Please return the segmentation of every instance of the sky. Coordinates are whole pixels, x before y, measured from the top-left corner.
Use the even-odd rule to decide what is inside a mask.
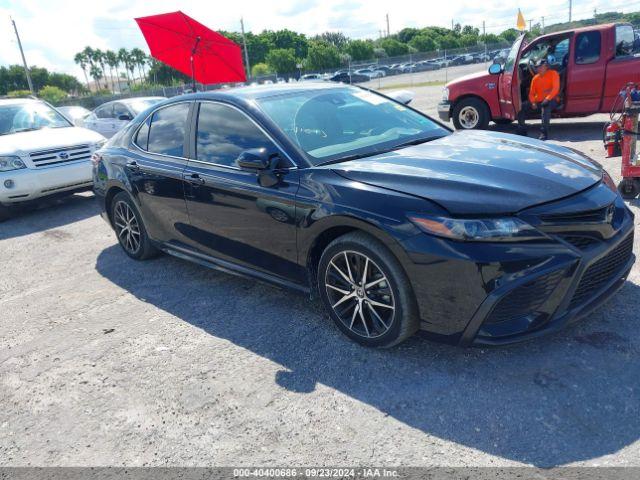
[[[18,27],[28,64],[75,75],[82,80],[82,71],[73,61],[74,55],[88,45],[94,48],[113,49],[138,47],[149,52],[133,18],[180,10],[215,30],[240,31],[239,19],[243,17],[246,31],[260,32],[265,29],[276,30],[286,28],[311,35],[329,31],[340,31],[352,38],[377,38],[386,27],[385,15],[389,15],[391,34],[405,27],[421,27],[431,25],[450,27],[451,22],[474,25],[481,29],[484,20],[487,33],[497,33],[515,25],[518,7],[523,11],[526,21],[540,22],[543,15],[547,24],[568,20],[569,0],[461,0],[440,1],[423,0],[236,0],[231,2],[191,0],[0,0],[0,65],[22,63],[10,18],[14,19]],[[573,0],[573,19],[593,17],[594,7],[599,12],[615,10],[627,12],[640,10],[640,0]]]

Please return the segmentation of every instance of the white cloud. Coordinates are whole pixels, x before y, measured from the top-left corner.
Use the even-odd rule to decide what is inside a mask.
[[[311,35],[329,30],[340,30],[352,37],[376,37],[379,31],[386,28],[385,15],[389,13],[392,32],[408,26],[425,26],[429,25],[450,26],[452,22],[469,23],[481,28],[484,19],[488,32],[498,32],[515,24],[517,5],[503,0],[462,0],[447,2],[416,0],[279,0],[268,2],[261,0],[240,0],[220,6],[218,2],[159,0],[109,0],[104,2],[82,0],[0,0],[0,65],[22,63],[9,19],[10,14],[17,22],[28,62],[51,70],[68,72],[82,78],[81,70],[73,63],[73,55],[87,45],[104,49],[145,47],[144,41],[133,19],[137,17],[172,11],[180,9],[214,29],[239,30],[239,18],[244,17],[246,29],[257,32],[262,30],[287,28]],[[568,16],[568,0],[520,0],[519,5],[527,19],[537,23],[544,14],[547,24],[565,20]],[[591,16],[595,7],[601,11],[620,10],[624,8],[623,0],[588,0],[574,3],[574,19]]]

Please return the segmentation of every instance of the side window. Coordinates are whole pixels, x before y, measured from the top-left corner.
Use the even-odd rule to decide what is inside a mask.
[[[113,107],[113,117],[117,119],[122,115],[128,116],[129,118],[133,118],[126,106],[120,103],[115,103]]]
[[[616,25],[616,56],[627,56],[633,54],[634,42],[635,38],[633,28],[631,25]]]
[[[207,162],[229,166],[235,166],[236,159],[242,151],[253,148],[266,148],[271,149],[275,148],[273,144],[257,126],[246,116],[234,108],[219,104],[202,102],[200,106],[197,125],[196,152],[196,159]]]
[[[597,62],[600,58],[601,46],[601,33],[598,31],[593,31],[591,32],[585,32],[578,35],[575,42],[575,50],[574,59],[576,64],[589,64]]]
[[[159,109],[152,116],[148,134],[148,146],[147,150],[152,153],[182,157],[183,153],[184,141],[189,105],[188,103],[181,103]]]
[[[97,118],[105,119],[112,118],[113,118],[113,104],[106,104],[104,105],[99,107],[95,110],[95,114]]]
[[[149,124],[149,120],[148,119],[139,129],[134,142],[139,147],[144,150],[148,149]]]

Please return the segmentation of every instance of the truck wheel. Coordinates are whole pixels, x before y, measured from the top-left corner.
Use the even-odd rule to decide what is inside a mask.
[[[475,98],[464,98],[454,106],[452,118],[455,128],[459,130],[482,129],[486,129],[490,119],[490,113],[488,108],[482,100]]]
[[[622,197],[630,200],[636,198],[640,192],[640,180],[634,179],[625,178],[618,184],[618,189]]]

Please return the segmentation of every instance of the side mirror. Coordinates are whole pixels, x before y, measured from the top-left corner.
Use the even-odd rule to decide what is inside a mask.
[[[498,63],[495,63],[491,64],[488,71],[489,71],[489,74],[496,75],[501,73],[502,71],[502,65]]]
[[[397,91],[389,92],[388,96],[393,99],[403,104],[407,105],[413,100],[415,95],[414,92],[409,91],[405,90],[401,90]]]
[[[122,114],[118,116],[118,120],[123,121],[131,121],[132,119],[131,115],[127,114]]]
[[[271,157],[266,148],[253,148],[241,152],[236,161],[237,164],[240,168],[252,170],[267,170],[270,166],[270,157]]]

